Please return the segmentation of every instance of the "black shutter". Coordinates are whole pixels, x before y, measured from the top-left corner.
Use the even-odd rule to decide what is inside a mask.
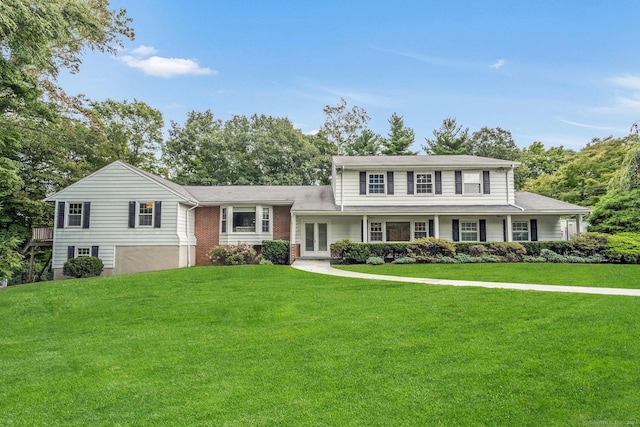
[[[503,219],[503,241],[506,242],[507,242],[507,234],[506,219]]]
[[[136,211],[135,213],[136,207],[136,202],[134,201],[130,201],[129,204],[128,228],[135,228],[135,223]]]
[[[452,240],[456,242],[459,241],[459,220],[455,219],[453,220],[452,221]]]
[[[362,195],[366,195],[366,172],[359,172],[359,194]]]
[[[91,203],[89,202],[84,202],[83,211],[83,219],[82,228],[87,229],[90,227],[90,211]]]
[[[160,228],[161,226],[161,212],[162,202],[160,201],[155,201],[154,212],[154,228]]]
[[[364,220],[361,220],[361,242],[362,242],[366,241],[364,239],[365,234],[363,233],[365,233],[364,226]]]
[[[435,171],[435,194],[442,194],[442,172],[440,171]]]
[[[460,171],[455,171],[455,194],[462,194],[462,172]]]
[[[387,174],[387,194],[389,195],[393,195],[394,193],[394,174],[392,171],[388,171]]]
[[[430,219],[428,222],[428,233],[429,237],[434,237],[435,233],[434,220]]]
[[[483,194],[490,194],[490,171],[483,171]]]
[[[75,254],[75,246],[68,246],[67,259],[71,259],[74,258]]]
[[[65,216],[65,202],[58,202],[57,228],[64,228]]]
[[[409,195],[413,195],[414,193],[414,172],[412,171],[408,171],[407,174],[407,194]]]
[[[99,246],[92,246],[91,249],[91,256],[94,257],[98,257],[99,253]]]
[[[538,235],[537,224],[537,220],[535,219],[531,219],[530,222],[530,226],[531,230],[530,235],[531,233],[531,241],[538,241]]]
[[[486,242],[486,220],[482,219],[480,219],[479,221],[480,235],[480,239],[478,239],[482,242]]]

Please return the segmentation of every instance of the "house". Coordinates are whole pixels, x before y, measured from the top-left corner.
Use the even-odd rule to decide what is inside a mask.
[[[330,244],[341,239],[363,242],[403,242],[425,237],[434,237],[467,242],[561,240],[561,218],[574,217],[580,230],[583,215],[590,213],[586,208],[527,192],[516,192],[514,188],[514,170],[519,162],[463,155],[442,156],[371,156],[355,157],[337,156],[333,158],[332,184],[324,186],[181,186],[120,161],[111,164],[47,198],[56,205],[53,251],[54,278],[61,278],[63,264],[69,257],[99,256],[104,262],[106,275],[184,267],[211,263],[206,252],[217,244],[235,244],[241,242],[259,246],[265,240],[282,239],[291,241],[291,260],[300,257],[330,258]]]

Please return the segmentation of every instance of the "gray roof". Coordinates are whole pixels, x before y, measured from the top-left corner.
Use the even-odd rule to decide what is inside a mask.
[[[333,161],[337,167],[343,166],[347,168],[354,167],[378,167],[393,166],[420,167],[457,168],[480,167],[506,167],[519,166],[521,162],[466,155],[417,155],[415,156],[334,156]]]
[[[207,204],[211,205],[229,203],[260,203],[283,204],[292,204],[292,211],[327,211],[336,210],[331,186],[298,186],[249,185],[245,186],[188,186],[184,188],[190,193],[202,204]]]
[[[575,214],[587,214],[591,212],[588,208],[565,202],[537,194],[528,192],[515,192],[515,204],[525,210],[525,212],[545,212]]]

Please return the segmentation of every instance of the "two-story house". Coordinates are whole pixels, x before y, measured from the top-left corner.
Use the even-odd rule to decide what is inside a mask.
[[[357,157],[337,156],[333,158],[332,185],[322,186],[181,186],[119,161],[115,162],[45,199],[56,203],[53,255],[54,278],[61,278],[63,263],[72,256],[99,256],[106,266],[104,275],[182,267],[210,263],[207,253],[214,245],[244,243],[259,245],[265,240],[282,239],[291,241],[291,257],[330,257],[329,245],[337,240],[348,239],[358,242],[402,242],[424,237],[435,237],[466,242],[560,240],[560,218],[573,215],[579,223],[589,209],[535,194],[514,191],[514,170],[518,162],[462,155],[443,156],[377,156]]]

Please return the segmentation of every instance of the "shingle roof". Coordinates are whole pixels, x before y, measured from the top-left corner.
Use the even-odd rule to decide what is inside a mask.
[[[527,212],[534,212],[538,213],[542,212],[576,214],[586,214],[591,213],[589,209],[584,207],[551,198],[537,194],[528,192],[515,192],[515,204],[523,209]]]
[[[395,166],[414,167],[412,166],[450,168],[480,167],[506,167],[519,166],[521,162],[466,155],[421,155],[419,156],[334,156],[333,160],[336,166],[352,167],[372,167]]]

